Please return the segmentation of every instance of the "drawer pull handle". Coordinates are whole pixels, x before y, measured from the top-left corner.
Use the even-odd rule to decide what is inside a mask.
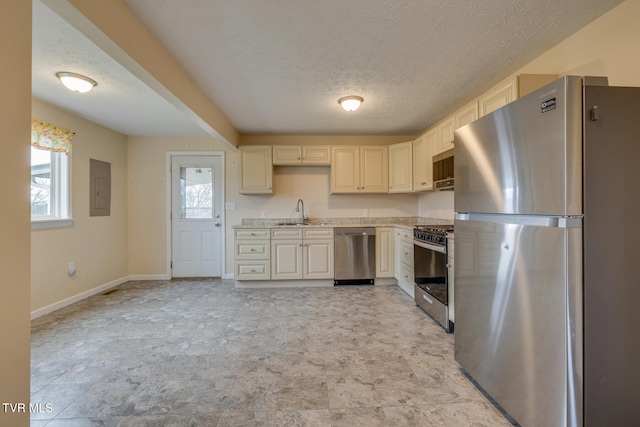
[[[255,252],[255,249],[253,248],[250,249],[251,252]]]

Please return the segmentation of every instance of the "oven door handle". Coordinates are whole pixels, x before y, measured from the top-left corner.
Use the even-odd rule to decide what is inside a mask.
[[[413,242],[415,246],[435,251],[443,254],[446,253],[446,247],[437,245],[435,245],[422,241],[418,240],[414,238]]]

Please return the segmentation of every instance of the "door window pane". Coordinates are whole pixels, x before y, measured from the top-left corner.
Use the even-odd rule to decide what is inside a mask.
[[[212,168],[202,167],[180,167],[180,219],[209,219],[213,218],[213,193]]]

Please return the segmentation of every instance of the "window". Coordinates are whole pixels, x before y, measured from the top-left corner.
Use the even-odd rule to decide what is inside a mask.
[[[32,229],[66,226],[71,225],[70,198],[70,153],[72,132],[64,130],[42,122],[34,120],[32,124],[31,170],[31,211]]]

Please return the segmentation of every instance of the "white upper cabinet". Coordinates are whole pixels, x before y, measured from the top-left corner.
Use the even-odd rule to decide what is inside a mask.
[[[331,156],[330,154],[331,150],[329,146],[302,146],[302,164],[315,165],[331,165]]]
[[[360,192],[360,159],[358,146],[341,146],[332,148],[331,193],[355,193]]]
[[[460,109],[455,113],[455,123],[454,130],[459,128],[474,121],[479,117],[478,101],[477,99],[466,105]]]
[[[389,193],[404,193],[413,191],[413,141],[395,144],[389,146]]]
[[[301,163],[302,153],[301,146],[277,145],[273,145],[273,165],[295,165]]]
[[[272,150],[272,146],[243,146],[239,148],[239,194],[273,194],[272,183],[273,175]]]
[[[273,148],[273,165],[298,165],[302,164],[309,165],[330,165],[331,163],[329,146],[302,146],[280,145],[275,145]]]
[[[439,150],[439,145],[437,128],[434,128],[414,141],[413,152],[413,177],[414,181],[413,186],[414,191],[425,191],[433,189],[433,162],[432,158]]]
[[[388,146],[360,146],[360,156],[361,192],[372,193],[387,193],[389,188],[388,181]]]
[[[334,146],[332,150],[331,193],[388,193],[388,146]]]
[[[452,115],[447,118],[441,122],[437,127],[438,132],[439,150],[438,152],[446,151],[447,150],[453,148],[454,139],[454,135],[455,117]]]
[[[517,99],[518,93],[518,81],[517,76],[513,76],[484,94],[478,99],[479,105],[479,116],[481,117],[494,111]]]

